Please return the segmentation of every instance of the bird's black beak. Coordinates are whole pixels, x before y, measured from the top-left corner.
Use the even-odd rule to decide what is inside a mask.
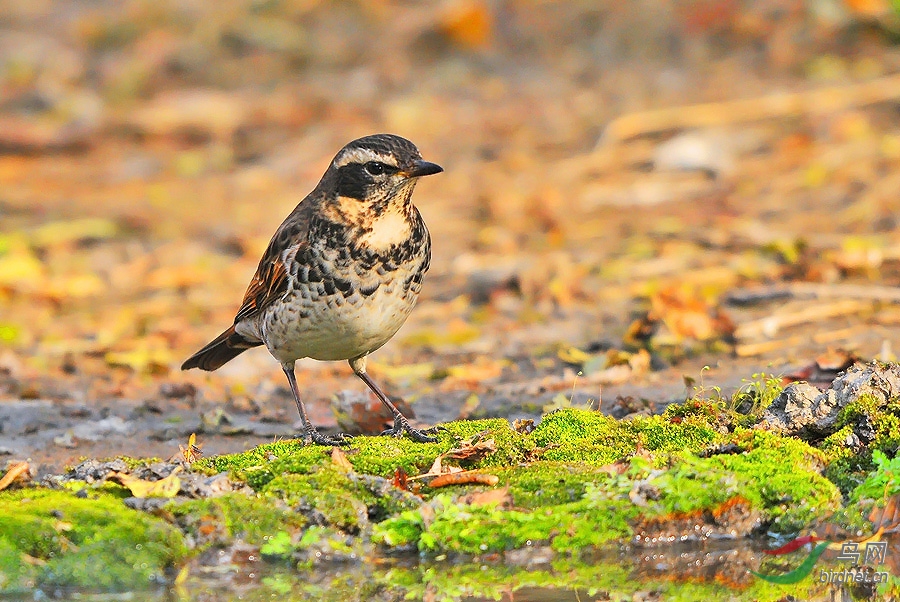
[[[437,164],[422,160],[417,160],[411,168],[405,171],[406,176],[412,178],[436,174],[442,172],[443,168]]]

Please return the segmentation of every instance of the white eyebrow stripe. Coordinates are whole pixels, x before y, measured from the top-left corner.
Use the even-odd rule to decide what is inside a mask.
[[[370,161],[380,162],[394,167],[398,167],[396,160],[393,156],[379,154],[369,149],[363,148],[355,148],[343,152],[334,160],[334,167],[339,168],[351,163],[358,163],[363,164]]]

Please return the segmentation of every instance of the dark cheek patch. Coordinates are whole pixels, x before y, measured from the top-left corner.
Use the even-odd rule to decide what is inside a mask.
[[[369,177],[363,172],[361,164],[350,164],[342,167],[338,170],[337,187],[338,195],[359,200],[366,198],[366,193],[367,189],[371,183]]]

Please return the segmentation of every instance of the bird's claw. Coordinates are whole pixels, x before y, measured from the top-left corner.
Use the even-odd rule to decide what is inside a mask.
[[[342,433],[338,433],[337,435],[323,435],[313,427],[308,427],[304,437],[304,442],[308,444],[311,443],[316,445],[331,446],[339,446],[349,444],[352,439],[352,436]]]
[[[411,439],[417,442],[424,443],[434,443],[438,441],[437,437],[429,436],[429,433],[437,433],[437,427],[433,427],[424,431],[413,428],[403,416],[396,416],[393,427],[385,430],[380,434],[383,436],[402,437],[404,433],[408,433]]]

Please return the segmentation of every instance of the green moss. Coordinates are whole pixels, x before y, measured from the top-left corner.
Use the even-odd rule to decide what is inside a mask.
[[[118,499],[108,495],[95,493],[85,497],[78,497],[68,492],[42,489],[30,489],[0,493],[0,565],[3,569],[0,581],[0,592],[49,586],[73,587],[94,590],[130,590],[148,587],[163,581],[167,572],[185,559],[187,552],[181,533],[163,520],[128,508]],[[38,560],[26,562],[26,555]]]
[[[399,468],[412,476],[428,469],[437,457],[477,434],[484,433],[482,439],[494,439],[496,450],[476,460],[459,462],[467,468],[477,468],[509,465],[524,461],[534,444],[531,440],[514,431],[504,418],[448,423],[439,433],[438,443],[418,443],[406,438],[356,436],[343,452],[358,473],[391,478]],[[192,468],[212,474],[229,471],[236,479],[244,481],[259,492],[276,477],[295,474],[311,474],[320,466],[330,463],[330,449],[319,446],[306,446],[299,440],[288,440],[259,446],[246,452],[200,459]]]
[[[357,472],[391,478],[399,467],[411,475],[418,474],[427,470],[438,456],[456,447],[462,442],[482,432],[482,440],[493,439],[497,450],[477,460],[459,460],[460,465],[470,468],[478,468],[509,465],[524,461],[533,444],[523,436],[513,430],[506,419],[487,419],[483,420],[461,421],[444,424],[438,434],[439,442],[431,444],[416,443],[406,438],[370,437],[357,437],[348,451],[348,458]]]
[[[660,416],[620,422],[589,411],[565,410],[549,415],[543,431],[536,430],[536,444],[549,446],[543,453],[554,452],[582,460],[578,463],[545,461],[494,471],[508,487],[515,509],[458,504],[443,493],[418,510],[404,512],[375,527],[375,540],[389,546],[411,546],[427,552],[480,554],[518,548],[537,542],[547,542],[557,551],[571,552],[632,536],[631,522],[713,510],[735,498],[746,499],[773,531],[792,532],[839,509],[841,496],[835,486],[819,474],[824,455],[804,442],[760,431],[740,431],[726,437],[710,428],[703,420],[691,416],[673,425]],[[735,444],[736,453],[722,453],[703,458],[689,452],[723,441]],[[598,467],[634,451],[638,441],[643,452],[615,470]],[[656,494],[639,506],[630,500],[639,485]],[[618,442],[621,446],[598,452],[599,442]],[[555,447],[549,445],[551,436],[564,436],[565,442]]]
[[[363,488],[355,486],[346,475],[332,467],[322,467],[310,475],[284,474],[275,478],[264,486],[262,492],[268,497],[283,501],[292,506],[304,504],[322,514],[328,523],[350,532],[356,532],[367,522],[368,504],[375,505],[374,496]]]
[[[882,400],[870,394],[864,394],[849,403],[843,408],[839,412],[836,424],[837,427],[842,427],[854,421],[863,416],[873,416],[881,413]]]
[[[580,500],[584,495],[587,485],[610,478],[610,473],[602,468],[585,464],[541,461],[528,464],[492,471],[501,478],[499,485],[508,487],[514,507],[531,509],[548,507]]]
[[[617,494],[624,497],[633,489],[636,483],[643,482],[656,493],[656,500],[646,500],[647,506],[640,511],[641,516],[650,518],[663,517],[674,514],[685,514],[703,510],[711,510],[742,494],[742,484],[739,476],[717,464],[714,460],[689,456],[678,461],[666,470],[653,469],[650,463],[641,457],[632,459],[630,469],[607,487],[603,488],[594,488],[589,495]]]
[[[735,474],[740,479],[742,495],[763,511],[773,531],[787,533],[798,531],[815,519],[820,519],[840,508],[841,496],[839,490],[819,473],[824,465],[824,454],[802,441],[759,430],[740,430],[735,433],[737,443],[749,450],[740,454],[722,454],[711,457],[710,461]]]
[[[421,509],[403,512],[373,527],[373,542],[391,547],[416,547],[423,552],[478,554],[522,548],[547,541],[557,551],[574,553],[580,550],[629,537],[632,531],[627,522],[627,503],[619,500],[605,500],[601,503],[586,499],[531,512],[503,509],[493,505],[467,505],[455,503],[445,494],[436,497]]]
[[[865,473],[872,469],[871,454],[867,452],[857,453],[845,442],[854,435],[852,425],[846,425],[826,438],[819,444],[819,448],[825,456],[827,465],[823,474],[832,482],[846,495],[861,483],[865,478]]]
[[[837,431],[825,439],[819,446],[826,458],[828,464],[824,473],[846,495],[866,480],[869,473],[876,468],[872,460],[872,453],[878,451],[893,457],[900,446],[900,404],[891,402],[886,404],[878,396],[867,394],[848,404],[840,412],[836,423]],[[855,429],[860,427],[872,433],[872,439],[863,450],[857,451],[849,447],[846,442],[854,436]]]
[[[461,463],[467,468],[478,468],[498,466],[511,466],[524,461],[531,453],[535,446],[533,440],[515,431],[506,419],[497,418],[479,420],[457,421],[443,425],[443,434],[440,441],[445,442],[445,436],[449,437],[449,441],[454,444],[470,439],[476,435],[484,433],[480,440],[493,439],[496,446],[496,451],[477,461],[465,461]]]
[[[157,457],[145,458],[136,458],[120,455],[110,459],[111,460],[120,460],[124,462],[130,472],[138,469],[147,467],[153,464],[163,462],[163,460]],[[108,461],[106,460],[101,460],[101,462]]]
[[[357,472],[390,478],[400,467],[409,475],[417,474],[427,469],[438,455],[450,449],[450,440],[445,434],[438,443],[417,443],[407,438],[379,437],[356,437],[347,452],[348,459]]]
[[[329,459],[330,449],[319,446],[305,445],[302,440],[292,439],[261,445],[245,452],[204,458],[192,464],[192,469],[214,474],[229,472],[238,480],[246,481],[251,487],[258,490],[275,477],[283,473],[309,473],[313,467]]]
[[[192,536],[197,546],[204,549],[210,545],[227,544],[236,538],[255,545],[263,545],[271,536],[280,531],[293,532],[303,527],[307,520],[301,515],[270,499],[236,493],[231,493],[220,497],[169,503],[166,507],[175,517],[178,524],[186,533]]]
[[[546,414],[530,436],[538,449],[534,454],[537,459],[566,462],[586,462],[598,465],[607,464],[634,452],[638,441],[632,433],[620,427],[620,423],[613,418],[594,411],[571,409],[566,409]]]
[[[703,417],[691,416],[674,422],[665,416],[638,417],[634,419],[618,421],[611,417],[593,411],[572,409],[565,409],[547,415],[530,436],[539,449],[534,455],[540,459],[567,462],[584,462],[600,466],[629,456],[639,449],[661,452],[696,452],[714,443],[722,441],[723,437]]]
[[[658,452],[697,452],[713,444],[724,441],[720,433],[705,420],[698,417],[688,417],[679,422],[672,422],[661,416],[650,416],[648,417],[638,417],[630,421],[623,421],[622,426],[631,431],[640,442],[643,449]]]
[[[716,424],[728,419],[724,402],[719,400],[701,399],[689,399],[682,403],[672,404],[666,407],[662,415],[666,419],[671,422],[675,419],[683,419],[691,417],[695,418],[699,418],[708,424]]]

